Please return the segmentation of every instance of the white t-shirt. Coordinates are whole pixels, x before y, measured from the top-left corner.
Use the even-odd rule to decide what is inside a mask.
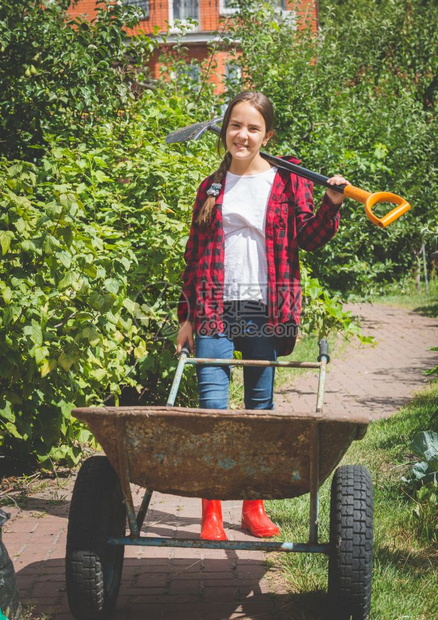
[[[241,176],[228,172],[226,176],[222,211],[225,242],[224,278],[224,301],[239,300],[260,300],[267,304],[267,266],[265,240],[265,224],[267,207],[277,169],[271,168],[259,174]]]

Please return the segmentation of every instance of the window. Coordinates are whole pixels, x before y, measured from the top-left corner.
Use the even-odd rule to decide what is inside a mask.
[[[220,13],[223,15],[233,13],[239,10],[238,0],[220,0]]]
[[[239,0],[220,0],[220,10],[221,14],[229,14],[235,12],[239,10]],[[287,0],[267,0],[281,11],[285,11],[289,10],[287,6]]]
[[[170,4],[171,12],[172,13],[171,18],[172,23],[177,20],[181,21],[192,20],[199,21],[199,4],[198,0],[173,0]]]
[[[123,0],[124,4],[133,6],[137,8],[140,19],[150,19],[150,0]]]
[[[240,83],[241,77],[241,68],[233,63],[226,63],[226,71],[225,75],[227,83],[230,87],[236,86]]]
[[[178,81],[181,86],[184,82],[191,83],[201,83],[201,67],[197,64],[191,63],[187,63],[187,64],[179,66],[177,70]]]

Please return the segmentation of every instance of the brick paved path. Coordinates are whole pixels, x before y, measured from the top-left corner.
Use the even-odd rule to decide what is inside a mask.
[[[438,319],[428,318],[403,309],[378,305],[365,304],[347,307],[361,318],[363,334],[375,337],[375,346],[364,346],[358,342],[352,342],[345,351],[335,355],[328,367],[324,411],[339,410],[362,412],[367,410],[373,419],[389,416],[408,403],[413,393],[428,383],[428,378],[424,375],[424,371],[438,364],[438,351],[432,351],[430,347],[438,347]],[[288,407],[304,410],[315,408],[316,376],[309,373],[291,386],[278,390],[276,401],[276,409]]]
[[[294,615],[294,596],[286,593],[273,569],[267,570],[263,553],[245,552],[127,547],[121,588],[114,620],[223,620],[232,618],[274,620],[304,618],[303,614]],[[338,357],[334,356],[327,378],[326,409],[367,410],[376,418],[390,415],[409,401],[413,393],[426,383],[423,371],[438,363],[438,353],[428,349],[438,343],[438,320],[419,316],[405,310],[380,306],[362,305],[353,309],[364,318],[364,332],[376,337],[376,347],[360,347],[353,343]],[[71,618],[67,605],[64,578],[64,561],[67,518],[72,485],[71,480],[65,488],[52,486],[49,492],[31,495],[22,510],[7,507],[12,516],[4,530],[4,541],[14,562],[22,602],[33,606],[32,619],[66,620]],[[157,494],[153,498],[147,520],[149,534],[158,536],[199,537],[200,500]],[[297,379],[292,386],[277,390],[276,408],[315,409],[316,378],[309,374]],[[251,538],[239,530],[241,502],[224,502],[224,519],[229,539],[247,540]],[[142,500],[139,490],[135,488],[134,495],[136,505]]]

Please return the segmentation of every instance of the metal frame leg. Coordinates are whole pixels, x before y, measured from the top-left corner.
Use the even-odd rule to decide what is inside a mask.
[[[318,542],[318,531],[319,489],[319,423],[311,424],[310,433],[310,504],[309,527],[309,544],[316,545]]]

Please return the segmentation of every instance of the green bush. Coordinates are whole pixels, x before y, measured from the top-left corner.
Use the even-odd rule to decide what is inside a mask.
[[[147,76],[137,66],[156,45],[143,35],[126,44],[121,24],[134,25],[130,10],[101,3],[95,22],[64,22],[67,3],[38,3],[22,0],[2,5],[0,79],[4,93],[0,148],[7,157],[0,160],[0,274],[0,445],[3,454],[19,459],[36,456],[44,463],[64,457],[70,464],[80,458],[81,445],[92,438],[86,429],[71,417],[71,407],[102,403],[165,402],[175,361],[173,339],[176,330],[174,307],[179,294],[183,250],[187,237],[195,188],[208,171],[205,164],[212,149],[208,141],[188,148],[175,146],[172,150],[164,144],[165,134],[208,114],[211,106],[211,88],[206,86],[200,104],[181,96],[173,83],[143,89]],[[41,63],[41,72],[25,74],[30,49]],[[189,383],[180,390],[182,400],[193,397],[193,385]],[[16,53],[16,68],[10,68]]]
[[[0,321],[0,419],[2,423],[0,438],[5,430],[9,433],[9,447],[21,451],[33,450],[43,459],[49,454],[55,459],[67,455],[74,461],[80,455],[80,448],[73,440],[88,441],[90,437],[70,416],[72,406],[92,404],[109,393],[120,394],[120,382],[131,384],[129,369],[133,357],[143,355],[144,341],[133,321],[127,299],[128,275],[137,259],[128,241],[118,238],[109,226],[88,221],[78,188],[54,171],[57,163],[44,159],[45,169],[43,173],[33,165],[19,162],[11,166],[2,164],[1,223],[0,241],[2,253],[0,291],[2,311]],[[52,175],[58,175],[57,184],[45,182]]]
[[[54,146],[36,164],[2,161],[0,187],[0,241],[2,253],[0,291],[0,395],[0,441],[3,435],[6,452],[35,452],[41,460],[65,456],[72,461],[80,457],[80,445],[90,436],[70,417],[71,407],[102,402],[118,402],[123,389],[130,386],[138,399],[140,391],[148,402],[163,402],[168,390],[171,370],[175,367],[173,338],[176,329],[174,309],[179,293],[183,250],[187,236],[194,189],[203,177],[201,161],[191,152],[171,153],[165,148],[163,138],[170,125],[165,121],[182,101],[155,92],[153,107],[146,97],[128,117],[97,128],[93,140],[100,148],[89,149],[84,142],[73,148]],[[188,118],[180,108],[181,120],[176,113],[172,121],[187,123]],[[190,393],[190,386],[182,394]]]

